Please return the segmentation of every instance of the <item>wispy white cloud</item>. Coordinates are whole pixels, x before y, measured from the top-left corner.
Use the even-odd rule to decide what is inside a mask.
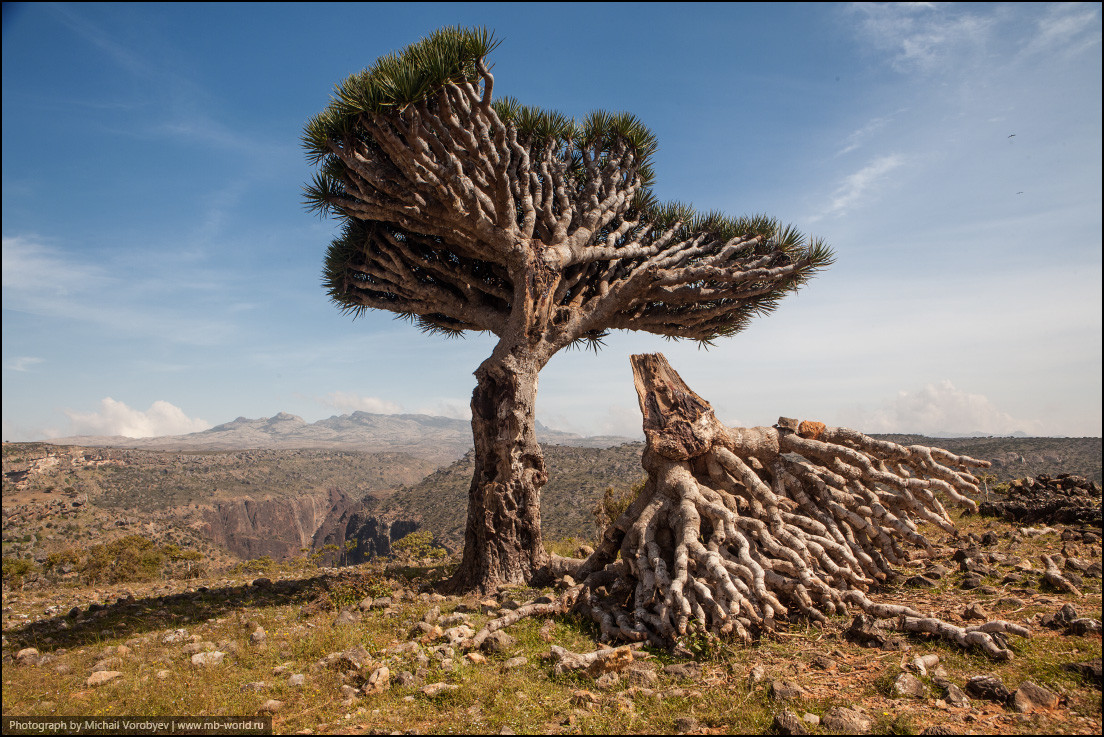
[[[182,409],[164,400],[154,401],[146,412],[135,410],[120,401],[108,397],[101,400],[99,411],[83,413],[65,409],[70,422],[68,433],[72,435],[118,435],[135,438],[185,434],[209,429],[212,425],[203,419],[188,417]]]
[[[1100,4],[1072,3],[1053,3],[1044,5],[1044,16],[1036,21],[1036,33],[1027,44],[1025,51],[1028,55],[1045,54],[1049,56],[1073,56],[1101,45]]]
[[[37,357],[20,356],[3,362],[3,369],[23,372],[27,372],[34,366],[43,363],[44,359]]]
[[[861,169],[845,177],[832,194],[830,201],[819,213],[809,218],[814,222],[827,217],[838,216],[861,206],[868,200],[877,195],[877,189],[885,184],[888,174],[904,165],[906,159],[898,153],[877,157]]]
[[[397,414],[403,412],[400,404],[379,398],[359,395],[347,392],[336,391],[318,399],[321,404],[338,409],[343,412],[361,411],[378,414]]]
[[[876,117],[872,119],[860,128],[852,132],[845,140],[842,149],[837,152],[836,156],[842,156],[862,147],[867,140],[874,134],[884,128],[898,115],[906,111],[903,109],[889,115]]]
[[[212,345],[227,342],[234,329],[223,317],[207,318],[193,298],[196,293],[209,294],[216,290],[208,273],[186,271],[166,259],[163,273],[135,273],[132,266],[125,264],[116,266],[101,260],[97,264],[81,253],[56,247],[36,237],[5,235],[2,239],[3,309],[98,325],[117,335],[140,334],[174,342],[197,345]]]
[[[1042,422],[1014,417],[998,408],[985,395],[969,393],[958,389],[948,379],[911,391],[900,391],[896,397],[885,401],[877,409],[869,410],[855,408],[841,412],[847,424],[868,433],[894,433],[1006,435],[1018,432],[1034,435],[1047,434]]]
[[[855,3],[850,6],[852,11],[859,19],[859,28],[874,46],[889,53],[894,67],[902,71],[916,70],[927,71],[945,68],[965,51],[984,47],[995,18],[967,12],[955,5],[949,6],[933,3]]]

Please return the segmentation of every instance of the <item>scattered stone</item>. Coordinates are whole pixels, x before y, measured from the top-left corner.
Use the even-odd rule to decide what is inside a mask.
[[[877,622],[872,618],[864,613],[859,613],[853,620],[849,628],[844,634],[845,639],[861,646],[889,650],[908,650],[909,646],[904,640],[890,635],[877,626]]]
[[[620,674],[613,672],[606,673],[599,677],[595,682],[596,687],[602,690],[610,690],[616,687],[620,684]]]
[[[969,707],[970,701],[965,692],[954,683],[947,682],[943,687],[943,693],[942,698],[949,704],[958,708],[964,708]]]
[[[66,663],[59,663],[55,668],[55,672],[59,675],[69,675],[72,671],[71,666]]]
[[[487,658],[482,653],[476,652],[468,652],[465,656],[471,663],[476,665],[483,664],[487,663]]]
[[[749,687],[755,688],[754,687],[765,680],[766,676],[766,669],[761,665],[755,665],[749,670],[748,679]]]
[[[686,679],[696,679],[701,677],[701,666],[695,662],[688,662],[686,663],[675,663],[667,665],[663,668],[664,673],[677,678]]]
[[[441,618],[437,623],[439,625],[443,628],[447,628],[462,624],[466,624],[469,620],[469,616],[463,613],[455,613]]]
[[[1014,597],[1002,597],[996,601],[996,605],[1000,607],[1021,608],[1026,606],[1026,602],[1020,598]]]
[[[114,670],[122,665],[122,659],[117,657],[109,657],[111,658],[106,658],[94,664],[91,672],[108,671]]]
[[[1101,523],[1101,488],[1099,484],[1082,477],[1069,474],[1062,474],[1055,477],[1041,475],[1031,478],[1017,479],[1011,482],[1006,500],[981,503],[979,514],[994,516],[1023,524],[1038,524],[1095,525],[1099,527]],[[1050,528],[1043,528],[1038,534],[1057,531]],[[1027,527],[1023,533],[1030,534],[1036,530]]]
[[[342,696],[342,706],[351,706],[358,701],[358,690],[355,688],[347,684],[342,684],[340,688]]]
[[[1010,703],[1015,711],[1024,714],[1042,710],[1051,710],[1057,707],[1059,703],[1059,696],[1046,688],[1029,681],[1024,681],[1012,695]]]
[[[588,707],[599,705],[601,701],[600,697],[593,693],[587,690],[577,690],[572,693],[572,703],[577,706]]]
[[[528,659],[524,656],[517,656],[509,659],[503,662],[500,668],[502,671],[514,669],[522,666],[528,663]]]
[[[872,721],[859,711],[845,707],[834,707],[825,712],[821,720],[821,724],[827,731],[845,734],[863,734],[868,733],[872,725]]]
[[[1101,634],[1102,628],[1102,624],[1100,620],[1089,618],[1077,618],[1070,622],[1067,631],[1070,634],[1080,636],[1091,634]]]
[[[938,585],[937,581],[922,575],[916,575],[908,578],[904,583],[905,586],[916,588],[936,588]]]
[[[700,728],[700,723],[696,718],[687,716],[680,716],[675,719],[674,727],[677,733],[687,733],[695,731]]]
[[[288,679],[287,683],[289,687],[301,687],[305,685],[305,674],[292,674]]]
[[[364,694],[373,694],[382,693],[388,689],[390,685],[390,672],[389,668],[385,666],[381,666],[373,671],[369,677],[367,683],[363,688]]]
[[[482,643],[481,648],[485,653],[501,653],[515,646],[516,642],[515,638],[501,630],[497,630],[489,635]]]
[[[838,663],[833,659],[824,655],[817,655],[811,662],[812,667],[817,669],[831,672],[838,670]]]
[[[424,621],[419,621],[414,624],[409,633],[409,636],[413,638],[420,638],[429,636],[435,631],[442,631],[439,627]]]
[[[15,657],[15,660],[22,665],[36,665],[39,663],[41,656],[39,651],[33,647],[28,647],[18,651]]]
[[[241,691],[250,691],[259,692],[265,689],[267,685],[265,681],[258,681],[254,682],[248,682],[241,685],[239,689]],[[169,671],[158,671],[158,677],[162,677],[159,675],[164,672],[166,678],[169,674]]]
[[[260,711],[263,713],[273,714],[277,712],[284,706],[284,702],[274,699],[269,699],[260,707]]]
[[[384,610],[390,608],[392,605],[392,597],[380,597],[373,600],[370,605],[370,610]]]
[[[975,602],[966,607],[962,615],[963,619],[968,621],[973,620],[989,621],[993,616],[987,612],[981,604]]]
[[[99,671],[91,674],[86,681],[86,686],[97,687],[106,684],[124,675],[118,671]]]
[[[1099,690],[1102,688],[1102,669],[1101,658],[1096,658],[1090,661],[1067,663],[1062,667],[1066,670],[1078,674],[1085,679],[1093,682]]]
[[[925,576],[931,579],[940,580],[951,573],[950,569],[940,564],[932,564],[925,572]]]
[[[659,677],[655,670],[642,664],[634,664],[626,668],[623,672],[629,683],[639,686],[646,687],[655,687],[658,683]]]
[[[267,632],[263,627],[259,626],[250,634],[250,640],[253,645],[261,645],[267,638]]]
[[[797,684],[791,681],[783,680],[775,680],[770,683],[769,694],[773,700],[781,701],[802,698],[807,692]]]
[[[928,690],[925,684],[910,673],[900,673],[894,681],[893,688],[894,694],[901,697],[924,698],[927,694]]]
[[[183,641],[188,638],[185,629],[177,629],[177,630],[170,632],[163,636],[161,640],[162,644],[172,644]]]
[[[1066,603],[1053,615],[1044,616],[1040,623],[1049,628],[1058,629],[1069,626],[1069,624],[1080,616],[1075,607],[1071,603]]]
[[[455,646],[473,637],[475,632],[471,627],[466,624],[461,625],[449,628],[443,632],[444,637],[448,640],[451,645]]]
[[[426,696],[432,698],[444,693],[458,690],[460,686],[439,682],[438,683],[430,684],[425,686],[420,689],[420,692]]]
[[[332,624],[334,626],[342,626],[356,623],[361,619],[358,611],[348,606],[340,611],[335,618]]]
[[[960,584],[960,588],[967,590],[977,589],[983,585],[983,582],[981,576],[975,573],[970,573],[964,577]]]
[[[967,682],[965,692],[971,696],[1004,704],[1009,700],[1011,694],[998,676],[990,674],[972,677]]]
[[[819,726],[820,722],[820,718],[818,715],[808,712],[802,715],[802,721],[810,727],[815,727]]]
[[[198,653],[192,656],[191,661],[192,665],[198,667],[209,667],[218,665],[222,663],[226,653],[219,651]]]
[[[980,545],[987,547],[991,547],[998,544],[999,540],[996,534],[992,531],[988,531],[983,534],[980,540]]]
[[[439,606],[434,606],[429,609],[423,617],[421,621],[431,626],[437,623],[441,613]]]

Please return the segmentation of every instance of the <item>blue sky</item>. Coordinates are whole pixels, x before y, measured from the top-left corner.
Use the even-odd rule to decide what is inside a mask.
[[[328,302],[320,285],[321,259],[336,224],[305,213],[300,188],[311,176],[298,142],[304,121],[324,107],[335,82],[446,24],[485,25],[503,42],[493,54],[496,93],[579,117],[596,108],[632,111],[657,133],[656,195],[735,215],[766,212],[828,241],[838,262],[772,314],[709,351],[639,333],[615,333],[601,353],[561,352],[542,373],[537,418],[555,428],[587,434],[637,434],[640,424],[627,356],[660,350],[730,424],[770,424],[781,414],[876,431],[1101,435],[1101,17],[1099,4],[695,5],[621,4],[179,5],[5,4],[3,27],[3,438],[24,441],[75,434],[159,435],[195,431],[233,419],[291,412],[311,421],[356,410],[466,416],[475,368],[493,347],[487,335],[456,341],[430,337],[380,311],[352,321]]]

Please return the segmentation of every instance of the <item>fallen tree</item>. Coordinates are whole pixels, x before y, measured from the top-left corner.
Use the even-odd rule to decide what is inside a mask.
[[[555,605],[540,606],[541,613],[571,608],[595,619],[606,641],[646,642],[668,648],[693,631],[738,637],[745,642],[797,616],[817,621],[858,610],[876,618],[892,618],[898,630],[931,633],[964,646],[976,645],[995,660],[1012,658],[1004,634],[1029,635],[1025,628],[1003,621],[961,627],[926,616],[906,605],[877,602],[867,595],[876,587],[897,577],[894,567],[933,554],[934,548],[917,523],[928,523],[951,533],[956,530],[937,494],[974,511],[977,505],[964,494],[979,492],[970,469],[988,467],[988,463],[935,448],[897,445],[848,429],[781,418],[775,427],[729,428],[717,421],[709,404],[686,386],[660,353],[631,357],[647,443],[642,462],[649,475],[643,489],[626,511],[606,529],[600,545],[586,561],[553,560],[556,571],[570,575],[567,591]],[[486,632],[508,625],[506,618],[488,623]]]

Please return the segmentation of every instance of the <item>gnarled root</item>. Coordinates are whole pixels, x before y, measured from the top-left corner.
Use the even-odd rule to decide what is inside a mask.
[[[749,640],[754,631],[770,631],[777,622],[796,615],[819,621],[857,606],[872,616],[899,618],[906,631],[931,632],[963,645],[978,645],[993,658],[1009,658],[1012,653],[992,636],[1007,632],[1020,635],[1023,628],[993,624],[963,628],[932,620],[907,607],[873,602],[865,594],[874,584],[896,578],[894,566],[910,561],[913,548],[929,555],[933,549],[916,524],[927,521],[951,533],[956,530],[935,492],[943,492],[951,501],[974,509],[974,502],[964,494],[980,492],[970,469],[988,467],[986,462],[923,446],[904,447],[847,429],[783,419],[773,428],[727,428],[716,421],[708,404],[689,389],[661,355],[632,357],[648,445],[642,463],[650,476],[642,492],[624,514],[610,526],[596,552],[576,572],[583,586],[574,606],[598,621],[604,640],[672,643],[695,629]]]
[[[1083,594],[1067,577],[1063,575],[1056,560],[1049,555],[1040,555],[1040,560],[1044,563],[1045,569],[1043,576],[1044,581],[1057,590],[1079,596]]]

